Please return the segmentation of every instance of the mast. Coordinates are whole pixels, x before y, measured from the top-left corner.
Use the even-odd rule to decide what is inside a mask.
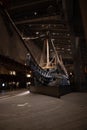
[[[59,64],[63,70],[66,75],[68,76],[67,70],[66,69],[62,61],[62,58],[60,62],[60,60],[58,54],[56,50],[52,39],[51,38],[51,42],[56,55],[57,60],[57,64]]]
[[[49,46],[48,39],[46,39],[47,52],[47,63],[46,65],[48,68],[50,60],[49,59]]]

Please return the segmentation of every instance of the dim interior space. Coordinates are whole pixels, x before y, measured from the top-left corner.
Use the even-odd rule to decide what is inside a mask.
[[[32,55],[36,62],[39,66],[44,68],[50,66],[54,65],[53,66],[57,63],[57,59],[59,59],[62,65],[62,69],[67,71],[70,83],[71,89],[71,91],[85,91],[87,88],[87,41],[86,37],[87,33],[86,18],[85,9],[86,11],[85,3],[80,0],[74,1],[75,0],[68,1],[70,0],[63,0],[65,1],[59,0],[44,0],[30,1],[30,3],[26,0],[19,1],[9,0],[1,0],[0,2],[2,7],[0,7],[1,13],[1,31],[4,31],[3,32],[0,38],[1,38],[0,43],[1,48],[0,51],[0,82],[0,89],[2,89],[10,84],[14,84],[18,89],[19,84],[23,84],[22,88],[23,87],[26,87],[27,84],[33,84],[34,86],[35,82],[34,79],[35,77],[31,68],[29,68],[26,64],[26,56],[29,52]],[[32,83],[30,83],[31,78],[25,76],[29,73],[31,72],[32,74]],[[6,14],[2,13],[2,8],[6,10]],[[55,56],[55,51],[58,56],[56,60]],[[47,43],[45,42],[48,42],[48,51],[47,48]]]
[[[0,122],[0,129],[3,130],[59,130],[87,130],[87,109],[87,70],[87,9],[86,8],[87,2],[82,0],[0,0],[0,109],[1,113]]]

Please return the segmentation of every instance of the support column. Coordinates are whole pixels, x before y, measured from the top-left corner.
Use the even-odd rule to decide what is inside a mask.
[[[83,89],[87,86],[85,86],[86,81],[85,80],[84,67],[83,58],[82,60],[81,46],[80,47],[81,43],[82,45],[80,37],[76,37],[75,40],[74,46],[73,47],[74,61],[74,75],[75,85],[76,89],[80,91],[85,90]]]

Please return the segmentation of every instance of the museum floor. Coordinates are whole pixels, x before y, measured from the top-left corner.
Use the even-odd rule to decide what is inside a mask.
[[[60,98],[57,98],[44,95],[28,93],[30,92],[25,89],[21,90],[8,92],[4,92],[0,93],[0,130],[87,130],[87,92],[82,93],[80,92],[73,92],[65,95]]]

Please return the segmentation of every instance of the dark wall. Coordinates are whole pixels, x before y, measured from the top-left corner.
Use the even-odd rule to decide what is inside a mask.
[[[6,14],[7,12],[6,13],[4,9],[1,5],[0,7],[0,55],[6,56],[12,59],[14,59],[14,60],[23,64],[25,64],[25,58],[27,53],[27,49],[26,49],[20,36],[21,35],[18,35],[16,28],[15,30],[15,26],[14,24],[11,20],[9,16]]]

